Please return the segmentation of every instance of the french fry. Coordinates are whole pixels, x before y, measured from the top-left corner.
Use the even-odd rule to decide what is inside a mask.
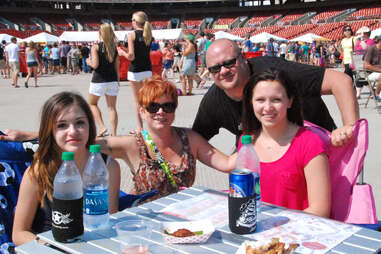
[[[294,243],[290,244],[288,248],[286,250],[285,247],[285,243],[281,242],[280,242],[279,238],[273,238],[270,242],[262,246],[255,248],[251,247],[250,245],[246,247],[246,254],[292,254],[299,245]]]

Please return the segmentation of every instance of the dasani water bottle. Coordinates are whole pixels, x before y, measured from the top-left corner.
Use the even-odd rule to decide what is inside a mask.
[[[244,135],[241,139],[242,146],[238,152],[238,155],[236,161],[236,169],[246,169],[250,170],[253,174],[254,175],[255,187],[256,198],[257,204],[256,203],[257,209],[257,214],[259,214],[261,205],[260,186],[260,162],[256,153],[253,147],[252,141],[252,137],[249,135]]]
[[[109,221],[109,208],[108,185],[108,181],[109,177],[108,170],[100,153],[101,149],[101,145],[90,145],[90,155],[87,162],[85,169],[83,173],[84,201],[83,210],[84,222],[84,226],[89,229],[93,229],[102,228],[107,226]]]

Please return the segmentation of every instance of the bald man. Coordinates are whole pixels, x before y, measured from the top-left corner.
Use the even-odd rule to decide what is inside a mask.
[[[359,117],[357,101],[354,92],[351,78],[343,73],[319,67],[290,62],[278,57],[260,57],[247,59],[242,55],[238,46],[235,42],[227,39],[220,39],[213,42],[207,50],[207,67],[215,82],[202,99],[192,128],[208,140],[218,133],[220,128],[225,128],[238,137],[242,134],[241,127],[241,113],[242,105],[241,101],[244,89],[251,75],[270,68],[284,70],[290,77],[298,88],[303,102],[303,113],[306,120],[332,131],[331,141],[334,146],[342,146],[352,137],[353,125]],[[334,94],[341,114],[343,126],[337,129],[335,124],[320,95]]]

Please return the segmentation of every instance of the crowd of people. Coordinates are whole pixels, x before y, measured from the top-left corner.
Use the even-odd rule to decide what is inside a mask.
[[[100,42],[91,47],[91,58],[84,63],[94,70],[90,86],[88,103],[79,95],[68,92],[63,92],[52,96],[43,106],[39,133],[5,130],[6,136],[0,136],[0,140],[21,140],[27,138],[38,137],[41,144],[34,157],[35,161],[23,176],[15,218],[13,236],[16,244],[21,244],[36,238],[34,234],[49,228],[38,229],[33,226],[41,209],[46,211],[51,201],[52,181],[60,163],[59,154],[64,151],[74,151],[78,168],[82,171],[88,155],[87,147],[95,143],[101,144],[103,153],[125,161],[132,173],[134,186],[129,193],[140,194],[153,190],[159,190],[159,197],[178,191],[180,187],[188,187],[194,184],[197,160],[218,170],[227,173],[234,169],[236,154],[225,155],[207,142],[218,133],[221,127],[236,135],[236,146],[242,134],[253,135],[253,145],[261,162],[261,192],[263,201],[290,208],[301,210],[321,216],[329,217],[331,204],[329,172],[326,149],[321,139],[315,134],[303,127],[303,119],[332,131],[331,142],[333,146],[344,146],[352,137],[354,124],[359,118],[359,111],[351,77],[346,73],[324,68],[318,64],[311,64],[309,56],[292,58],[283,45],[278,52],[272,40],[267,47],[272,52],[261,57],[246,59],[244,55],[249,50],[235,42],[227,39],[214,40],[213,36],[203,34],[198,41],[193,35],[186,35],[182,41],[156,43],[152,37],[151,27],[146,14],[140,11],[132,15],[134,31],[128,35],[128,48],[119,48],[111,27],[105,24],[100,27]],[[117,136],[118,117],[115,106],[119,88],[119,68],[118,55],[131,61],[128,76],[133,92],[138,125],[128,136]],[[214,82],[201,101],[192,129],[172,126],[179,101],[178,95],[192,95],[193,79],[201,86],[208,75]],[[115,212],[116,202],[115,193],[120,187],[120,170],[117,161],[111,160],[108,170],[114,174],[110,179],[110,213]],[[321,95],[334,95],[340,111],[343,125],[337,128]],[[151,48],[158,50],[161,43],[164,68],[156,77],[152,73],[154,68],[150,58]],[[107,131],[97,101],[105,94],[110,114],[111,136],[106,135]],[[179,72],[182,86],[179,92],[175,84],[167,79],[172,75],[171,70]],[[74,68],[82,52],[75,46],[66,52],[72,54],[71,63]],[[325,51],[317,44],[313,56],[317,57]],[[37,219],[48,224],[51,219],[47,215]],[[373,57],[365,57],[365,61],[377,65]],[[7,52],[7,65],[11,64],[11,55]],[[380,50],[381,42],[376,49],[372,45],[369,50]],[[35,194],[33,199],[25,198],[31,193]],[[62,53],[54,50],[55,57]],[[200,57],[199,73],[197,62]]]
[[[38,87],[38,76],[49,74],[51,75],[58,74],[65,74],[69,72],[73,75],[77,75],[81,72],[90,73],[91,70],[86,61],[89,57],[90,51],[90,45],[87,43],[70,43],[66,41],[57,42],[45,45],[36,43],[32,41],[19,44],[14,36],[8,44],[3,40],[0,44],[0,74],[4,79],[12,78],[12,86],[16,88],[20,87],[18,84],[18,78],[23,65],[27,71],[27,75],[24,84],[25,88],[28,88],[28,82],[31,77],[33,77],[35,81],[35,87]]]

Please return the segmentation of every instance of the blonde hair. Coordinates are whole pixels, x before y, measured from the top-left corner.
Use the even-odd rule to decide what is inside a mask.
[[[111,63],[113,61],[116,51],[116,47],[117,39],[112,28],[110,24],[106,23],[103,23],[100,27],[100,29],[99,30],[101,39],[102,39],[105,50],[107,60]]]
[[[143,36],[146,46],[148,46],[151,44],[152,38],[152,27],[149,21],[148,22],[148,17],[146,13],[142,11],[138,11],[138,12],[133,13],[132,17],[142,28],[143,26]]]

